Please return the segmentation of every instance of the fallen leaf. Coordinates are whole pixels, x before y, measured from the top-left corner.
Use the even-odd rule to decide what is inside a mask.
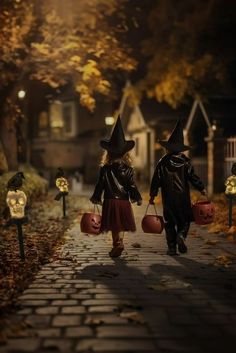
[[[220,242],[218,241],[220,240],[215,240],[207,239],[205,240],[205,244],[210,245],[215,245]]]
[[[214,264],[215,266],[230,267],[228,266],[236,262],[236,255],[232,254],[223,254],[221,255],[220,255],[215,259]]]
[[[141,244],[136,242],[137,243],[133,243],[132,246],[132,247],[137,248],[141,248]]]
[[[128,321],[129,321],[140,324],[144,324],[145,322],[144,317],[143,319],[143,315],[138,312],[134,311],[130,311],[132,312],[121,312],[119,315],[120,317],[128,319]]]

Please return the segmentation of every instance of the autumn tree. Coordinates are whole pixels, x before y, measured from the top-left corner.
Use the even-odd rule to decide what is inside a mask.
[[[160,102],[164,101],[174,107],[185,101],[189,97],[194,97],[198,96],[205,97],[212,93],[218,93],[232,90],[232,69],[235,65],[235,49],[233,35],[236,29],[236,5],[235,1],[209,0],[183,0],[179,1],[171,0],[157,0],[152,3],[152,7],[148,19],[150,35],[143,43],[142,52],[147,62],[147,72],[144,78],[139,84],[139,90],[146,92],[149,97],[154,97]]]
[[[108,96],[112,88],[112,71],[131,71],[135,66],[135,62],[130,55],[130,50],[121,40],[123,31],[125,31],[123,6],[127,0],[69,0],[65,1],[49,0],[34,1],[30,0],[2,0],[1,4],[0,21],[0,40],[2,44],[0,50],[0,93],[1,97],[0,114],[0,137],[10,170],[17,167],[16,139],[15,122],[19,113],[15,100],[16,94],[16,88],[22,81],[37,80],[45,83],[53,88],[57,88],[69,83],[73,84],[75,90],[78,94],[82,105],[93,111],[96,102],[95,97],[97,92]],[[116,27],[111,23],[117,23]]]

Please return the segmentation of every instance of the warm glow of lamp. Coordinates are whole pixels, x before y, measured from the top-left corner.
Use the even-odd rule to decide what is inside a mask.
[[[217,127],[214,123],[212,126],[212,130],[215,131],[217,130]]]
[[[105,124],[108,125],[113,125],[115,121],[114,117],[110,116],[111,117],[105,117]]]
[[[18,93],[18,98],[20,99],[24,99],[26,94],[26,91],[22,90],[19,90]]]

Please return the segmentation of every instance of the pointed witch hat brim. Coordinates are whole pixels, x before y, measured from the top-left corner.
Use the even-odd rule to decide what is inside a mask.
[[[164,147],[168,150],[172,152],[182,152],[186,150],[189,150],[191,147],[184,144],[184,138],[183,133],[182,120],[180,119],[179,118],[168,140],[167,141],[163,140],[160,140],[158,141],[160,145]]]
[[[100,143],[101,147],[111,153],[117,156],[121,156],[132,149],[135,145],[135,142],[132,140],[125,140],[124,132],[122,126],[120,116],[118,116],[110,138],[110,139],[101,140]]]

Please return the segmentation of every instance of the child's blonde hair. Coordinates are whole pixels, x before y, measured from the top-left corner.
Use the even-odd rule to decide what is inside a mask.
[[[103,153],[100,164],[100,166],[105,166],[103,165],[109,164],[115,161],[120,161],[129,166],[132,166],[132,159],[129,153],[130,152],[126,152],[123,156],[117,157],[113,156],[110,154],[105,150]]]

